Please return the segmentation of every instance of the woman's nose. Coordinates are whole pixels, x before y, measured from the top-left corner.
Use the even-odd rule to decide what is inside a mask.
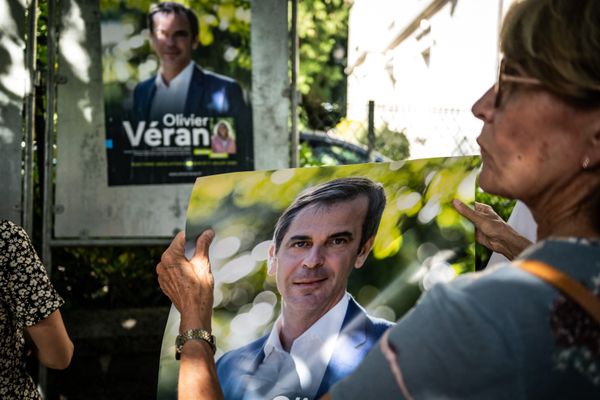
[[[474,116],[479,119],[485,122],[491,122],[492,118],[495,108],[494,104],[495,102],[495,89],[493,85],[492,87],[485,92],[473,105],[471,110]]]

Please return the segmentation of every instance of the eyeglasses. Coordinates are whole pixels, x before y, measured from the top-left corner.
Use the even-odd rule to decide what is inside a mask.
[[[495,100],[494,104],[495,108],[499,107],[501,103],[503,87],[504,83],[509,82],[519,84],[539,85],[543,85],[542,81],[538,79],[532,77],[528,77],[522,76],[506,73],[507,63],[506,65],[505,59],[502,59],[499,70],[497,82],[495,86]]]

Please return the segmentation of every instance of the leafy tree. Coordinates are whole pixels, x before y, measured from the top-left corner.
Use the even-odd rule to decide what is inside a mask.
[[[314,154],[311,148],[308,144],[304,143],[300,143],[299,148],[299,165],[302,167],[323,166],[323,162],[320,162]]]
[[[134,246],[126,247],[108,246],[104,247],[97,246],[93,247],[58,247],[53,249],[54,277],[54,283],[57,289],[67,301],[65,309],[105,309],[139,307],[166,306],[169,302],[159,289],[156,279],[155,266],[164,250],[164,246]]]
[[[385,124],[375,130],[375,135],[374,150],[393,160],[403,160],[408,158],[410,154],[410,144],[403,131],[399,132],[390,129],[388,125]],[[351,142],[357,142],[364,146],[368,146],[368,129],[366,124],[361,122],[346,119],[342,119],[335,128],[335,133],[340,137]]]
[[[376,130],[375,135],[374,149],[385,156],[393,160],[403,160],[409,157],[410,151],[410,144],[404,133],[391,130],[387,124]],[[361,134],[359,138],[359,142],[367,147],[368,144],[368,135],[366,131]]]
[[[346,53],[348,34],[348,26],[349,4],[343,0],[306,0],[298,2],[298,27],[300,64],[299,69],[299,83],[298,88],[302,96],[302,103],[300,113],[300,122],[303,127],[315,130],[326,130],[334,127],[345,114],[346,90],[346,77],[344,70],[346,63]]]

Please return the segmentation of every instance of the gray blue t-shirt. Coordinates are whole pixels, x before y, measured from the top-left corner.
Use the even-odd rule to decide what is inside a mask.
[[[449,284],[439,284],[424,295],[415,307],[389,333],[389,344],[396,350],[397,362],[406,391],[415,399],[550,399],[600,399],[600,326],[576,304],[562,295],[554,288],[531,274],[509,264],[504,264],[490,270],[459,277]],[[520,257],[546,262],[582,283],[600,298],[600,247],[598,243],[575,239],[546,240],[533,246]],[[405,398],[378,343],[354,373],[332,388],[332,398],[337,399],[368,399]]]

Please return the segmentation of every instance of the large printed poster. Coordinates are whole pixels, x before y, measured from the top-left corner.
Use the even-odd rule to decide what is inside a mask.
[[[214,310],[212,328],[217,340],[216,360],[235,349],[255,343],[244,351],[247,357],[231,358],[227,367],[231,380],[221,385],[238,385],[243,376],[232,376],[245,369],[244,360],[260,359],[261,337],[264,341],[283,310],[281,301],[294,302],[293,291],[276,270],[286,268],[295,273],[310,268],[312,272],[295,279],[294,284],[303,284],[302,295],[318,294],[332,276],[320,271],[334,269],[332,258],[306,255],[318,243],[335,252],[338,268],[348,268],[348,278],[337,282],[343,286],[332,286],[332,292],[345,288],[369,316],[395,321],[411,307],[423,291],[438,283],[447,281],[461,273],[474,270],[474,238],[472,225],[454,210],[451,200],[457,198],[468,204],[475,200],[475,183],[479,162],[478,157],[456,157],[358,165],[245,172],[198,178],[191,194],[186,223],[186,256],[192,257],[195,237],[210,226],[217,233],[209,251],[215,282]],[[175,359],[175,338],[178,333],[179,315],[172,306],[163,339],[158,386],[158,399],[176,399],[178,363]],[[385,208],[377,202],[361,202],[346,194],[329,204],[316,205],[313,215],[303,205],[342,185],[353,187],[358,184],[351,179],[358,179],[362,189],[364,185],[383,185]],[[357,243],[368,222],[379,219],[365,210],[367,203],[382,213],[380,222],[367,253],[360,255],[361,250],[345,253],[350,243]],[[330,360],[351,357],[343,362],[358,363],[363,356],[336,347]],[[269,392],[265,392],[249,398],[285,398]],[[302,205],[293,212],[285,211],[291,204]],[[342,260],[350,260],[352,265],[344,267]],[[310,394],[304,393],[300,397],[314,398]],[[364,262],[355,262],[364,255]]]
[[[253,169],[252,118],[249,100],[251,75],[250,38],[250,3],[244,0],[215,0],[198,2],[164,3],[145,1],[123,1],[101,0],[101,29],[107,160],[109,185],[129,185],[194,182],[197,177],[226,172],[248,170]]]

